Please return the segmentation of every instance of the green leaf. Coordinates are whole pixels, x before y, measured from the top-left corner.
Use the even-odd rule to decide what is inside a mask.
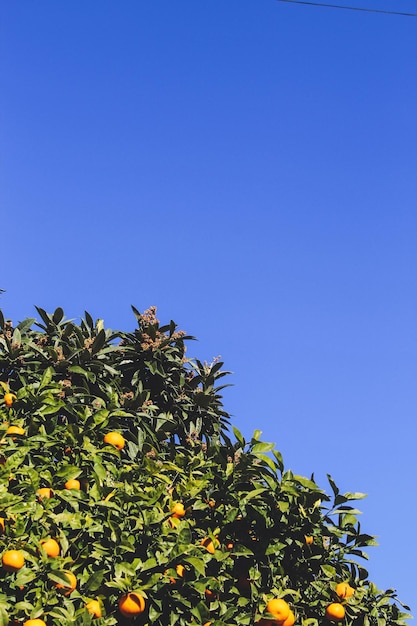
[[[47,367],[44,372],[41,379],[39,389],[41,389],[46,386],[50,383],[53,377],[54,369],[53,371],[52,367]]]
[[[259,442],[253,446],[252,450],[251,450],[253,454],[269,452],[273,450],[275,446],[274,445],[273,443],[261,442]]]
[[[58,325],[62,320],[64,316],[64,312],[62,308],[58,307],[55,311],[52,317],[52,320],[55,325]]]
[[[201,576],[205,576],[206,575],[205,562],[201,559],[194,557],[188,557],[184,559],[184,563],[187,563],[191,565]]]
[[[90,575],[85,585],[86,590],[92,592],[97,591],[101,586],[104,579],[105,570],[97,570],[92,574]]]

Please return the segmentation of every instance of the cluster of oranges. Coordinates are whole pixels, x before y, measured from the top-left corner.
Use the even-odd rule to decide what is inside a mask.
[[[145,602],[142,596],[135,591],[120,597],[119,609],[123,616],[133,616],[143,611],[145,607]],[[2,567],[6,572],[15,573],[25,566],[25,557],[23,551],[11,549],[4,552],[2,556]],[[63,573],[66,583],[55,583],[56,588],[68,597],[76,589],[77,579],[73,572],[64,569]],[[41,540],[39,549],[49,557],[59,557],[61,550],[59,543],[53,538]],[[109,432],[103,437],[104,443],[115,446],[118,450],[124,449],[125,441],[124,437],[117,432]],[[102,614],[101,605],[98,600],[91,600],[85,604],[85,607],[94,618],[100,618]],[[42,487],[37,490],[37,495],[40,500],[44,498],[48,499],[54,495],[51,487]],[[81,490],[81,484],[78,479],[68,479],[64,485],[65,489]],[[21,426],[8,426],[6,435],[24,435],[25,431]],[[46,626],[45,621],[39,618],[25,620],[24,626]],[[16,398],[16,394],[6,393],[3,398],[6,406],[11,407]],[[0,533],[5,531],[5,520],[0,517]],[[181,515],[181,508],[175,513],[179,518]]]
[[[288,603],[283,598],[273,598],[267,602],[266,611],[270,616],[261,619],[257,624],[260,626],[293,626],[295,622],[295,616]],[[333,602],[326,607],[325,616],[330,622],[339,622],[343,620],[345,616],[345,607],[339,602]],[[353,596],[354,590],[347,581],[336,584],[336,593],[340,599],[347,599]]]
[[[288,603],[282,598],[271,598],[266,605],[266,615],[257,622],[258,626],[293,626],[296,618]],[[126,618],[133,618],[145,611],[146,603],[145,598],[140,590],[125,593],[119,598],[118,607],[121,614]],[[24,553],[20,550],[6,550],[2,556],[2,566],[6,572],[16,572],[24,566],[25,562]],[[66,596],[70,596],[77,586],[76,576],[70,570],[64,570],[62,573],[67,582],[55,583],[57,589]],[[345,609],[341,602],[333,602],[325,609],[325,616],[330,622],[341,622],[345,616]],[[52,537],[40,541],[39,551],[52,558],[59,556],[61,551],[58,541]],[[111,431],[104,435],[103,440],[104,444],[113,446],[120,451],[125,447],[126,441],[122,434],[116,431]],[[185,516],[187,512],[182,502],[174,502],[170,512],[169,522],[173,528]],[[347,582],[337,583],[336,593],[341,601],[353,596],[354,590]],[[99,618],[103,615],[99,600],[90,600],[84,605],[93,618]],[[201,540],[201,544],[210,554],[214,554],[220,543],[216,537],[207,536]],[[38,499],[52,498],[53,492],[52,487],[42,487],[37,490]],[[81,482],[75,478],[70,478],[64,485],[65,489],[81,490]],[[10,425],[6,431],[6,435],[24,435],[25,431],[21,426]],[[46,626],[45,621],[40,618],[26,620],[23,626]],[[205,595],[206,601],[209,603],[218,598],[218,592],[206,588]],[[4,400],[6,406],[11,407],[16,398],[15,394],[5,393]],[[179,578],[183,578],[186,570],[182,564],[178,564],[175,568]],[[311,545],[314,537],[306,536],[305,541],[307,545]],[[4,530],[4,520],[0,517],[0,530]],[[175,584],[177,579],[170,577],[170,583]],[[228,550],[234,548],[232,543],[228,546]],[[214,506],[213,501],[209,501],[210,507]]]

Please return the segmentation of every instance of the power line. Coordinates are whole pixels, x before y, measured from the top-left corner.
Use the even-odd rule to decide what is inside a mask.
[[[383,14],[394,15],[406,16],[413,17],[417,17],[417,13],[409,13],[376,9],[338,5],[321,3],[322,2],[314,2],[306,0],[278,0],[276,1],[306,5],[333,8],[349,10]]]

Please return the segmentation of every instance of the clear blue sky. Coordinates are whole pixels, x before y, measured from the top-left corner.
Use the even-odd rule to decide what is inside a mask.
[[[0,120],[1,286],[7,290],[0,300],[4,312],[15,321],[34,314],[34,304],[51,311],[63,305],[68,317],[80,317],[85,309],[114,328],[134,328],[131,302],[142,310],[155,303],[162,321],[172,319],[200,340],[188,352],[207,361],[221,353],[235,386],[225,391],[225,404],[236,426],[249,436],[256,427],[282,451],[287,467],[301,474],[312,474],[325,489],[327,471],[344,490],[366,492],[370,496],[360,503],[363,531],[379,536],[380,547],[370,550],[369,572],[378,587],[395,587],[416,612],[415,589],[416,539],[417,271],[417,19],[295,5],[269,0],[92,0],[2,2],[0,16]],[[357,0],[357,6],[417,12],[416,0]]]

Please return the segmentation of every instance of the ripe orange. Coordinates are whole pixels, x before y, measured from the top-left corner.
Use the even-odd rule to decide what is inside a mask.
[[[76,490],[80,490],[81,486],[81,484],[79,480],[75,479],[70,479],[64,484],[65,489],[69,490],[73,489]]]
[[[92,600],[87,603],[86,603],[85,607],[91,615],[95,618],[100,618],[102,615],[100,602],[97,600]]]
[[[309,536],[305,535],[305,541],[306,545],[312,545],[314,541],[313,537],[311,536]]]
[[[30,619],[26,621],[25,621],[23,626],[46,626],[46,622],[43,620],[38,618],[36,619]]]
[[[332,603],[327,606],[325,613],[327,620],[338,622],[344,619],[345,613],[345,609],[342,604],[338,603]]]
[[[60,547],[58,543],[55,539],[51,538],[49,539],[43,540],[40,542],[43,549],[49,557],[55,557],[59,556],[60,552]]]
[[[11,407],[14,401],[15,399],[16,401],[16,395],[8,392],[4,396],[4,401],[7,407]]]
[[[118,604],[120,613],[125,617],[133,617],[141,613],[145,610],[145,599],[139,593],[135,592],[129,592],[129,593],[122,595],[120,599]]]
[[[123,449],[125,445],[125,440],[123,436],[118,432],[114,431],[111,431],[105,435],[103,439],[104,443],[112,445],[118,449],[119,450]]]
[[[16,572],[24,566],[25,561],[24,556],[22,552],[18,550],[9,550],[3,553],[2,560],[2,564],[4,569],[9,572]]]
[[[336,589],[336,593],[340,598],[345,599],[351,597],[354,593],[355,590],[346,582],[342,582],[337,584]]]
[[[295,622],[295,616],[292,610],[291,609],[287,618],[282,624],[282,626],[293,626]]]
[[[272,615],[275,620],[283,624],[288,617],[290,613],[290,608],[287,602],[281,598],[274,598],[269,600],[266,606],[266,611]]]
[[[47,499],[52,497],[52,489],[48,487],[44,487],[46,488],[40,488],[37,490],[37,494],[40,499],[44,498],[48,498]]]
[[[218,597],[218,592],[207,588],[205,591],[205,597],[207,602],[211,602],[215,601]]]
[[[178,503],[175,503],[171,510],[172,516],[173,517],[177,518],[181,518],[185,516],[186,512],[184,506],[181,502],[176,502]]]
[[[177,564],[175,569],[177,574],[180,578],[183,578],[185,573],[185,569],[183,565],[181,564]],[[176,578],[172,577],[169,578],[171,584],[176,584],[177,581]],[[167,569],[164,573],[166,574],[168,570]]]
[[[205,538],[201,540],[201,545],[203,545],[207,550],[210,554],[214,554],[215,550],[220,544],[220,543],[216,538],[214,543],[210,537]]]
[[[67,570],[63,570],[63,572],[68,581],[67,584],[61,583],[55,583],[56,588],[64,593],[64,595],[68,596],[76,589],[77,581],[76,577],[71,571]]]
[[[23,435],[25,434],[25,430],[22,427],[18,426],[10,425],[12,426],[9,426],[6,432],[6,435],[15,435],[13,434]]]
[[[0,518],[0,531],[2,534],[5,530],[5,518],[1,517]]]

